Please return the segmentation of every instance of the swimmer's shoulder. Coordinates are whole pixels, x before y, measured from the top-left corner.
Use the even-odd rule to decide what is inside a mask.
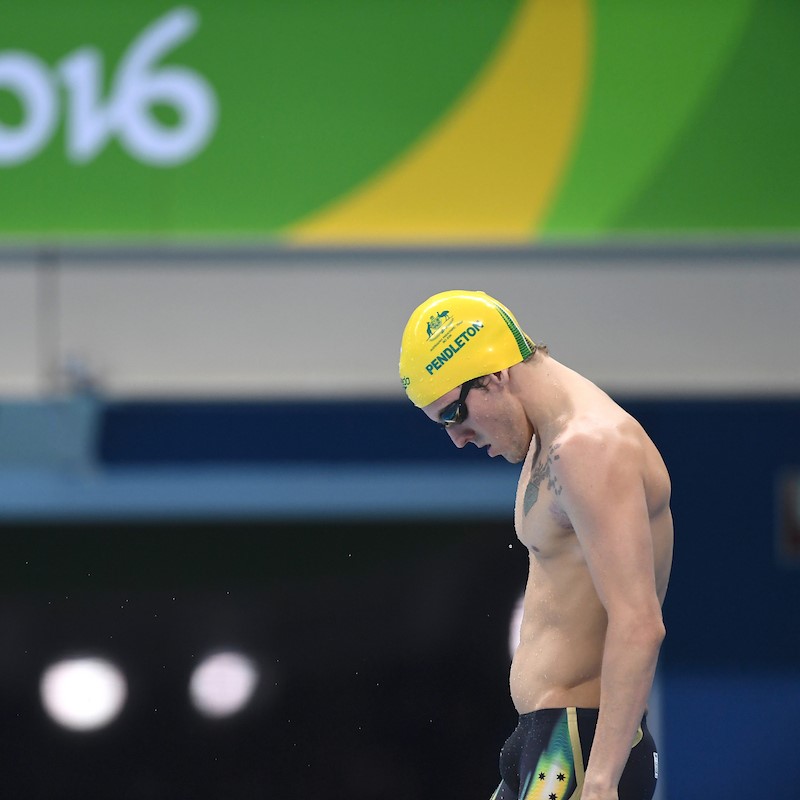
[[[638,420],[616,404],[575,415],[554,440],[552,447],[554,472],[558,479],[569,482],[580,476],[583,482],[590,479],[592,471],[598,478],[613,479],[623,484],[641,480],[647,497],[648,506],[652,511],[668,506],[671,493],[671,482],[666,466],[660,453]]]
[[[639,423],[619,406],[610,404],[599,410],[592,409],[573,415],[554,438],[550,448],[554,468],[566,478],[574,471],[583,473],[587,470],[619,472],[620,468],[644,470],[646,459],[646,451],[652,444]]]

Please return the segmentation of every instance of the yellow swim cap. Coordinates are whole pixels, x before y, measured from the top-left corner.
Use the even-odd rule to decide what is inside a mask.
[[[409,398],[417,407],[424,407],[466,381],[507,368],[522,361],[534,351],[535,346],[521,329],[513,315],[504,305],[482,291],[448,291],[431,296],[413,312],[403,333],[399,365],[401,381]]]

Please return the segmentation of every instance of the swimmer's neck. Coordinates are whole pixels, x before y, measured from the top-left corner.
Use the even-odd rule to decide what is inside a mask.
[[[530,362],[524,362],[511,369],[512,389],[518,395],[524,411],[532,427],[531,449],[538,443],[549,445],[575,415],[581,397],[592,390],[599,391],[591,382],[545,353],[541,358]]]

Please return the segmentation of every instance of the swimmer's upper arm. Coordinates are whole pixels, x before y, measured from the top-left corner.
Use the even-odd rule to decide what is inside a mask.
[[[636,441],[617,432],[601,430],[575,433],[564,436],[552,466],[558,498],[576,533],[599,598],[609,615],[634,616],[641,619],[643,614],[660,618],[660,607],[656,590],[652,535],[645,491],[640,445]]]

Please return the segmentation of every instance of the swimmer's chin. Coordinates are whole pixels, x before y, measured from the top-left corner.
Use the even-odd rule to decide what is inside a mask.
[[[496,451],[493,450],[490,444],[487,448],[487,453],[491,458],[495,458],[501,456],[509,463],[514,464],[521,463],[524,459],[524,454],[511,453]]]
[[[489,458],[496,458],[501,455],[510,464],[518,464],[525,459],[525,454],[519,455],[515,453],[504,453],[499,450],[495,450],[493,444],[477,444],[473,443],[480,450],[485,450]]]
[[[493,445],[485,445],[486,453],[493,459],[499,456],[501,456],[510,463],[520,463],[524,457],[519,457],[515,454],[504,453],[493,449]]]

